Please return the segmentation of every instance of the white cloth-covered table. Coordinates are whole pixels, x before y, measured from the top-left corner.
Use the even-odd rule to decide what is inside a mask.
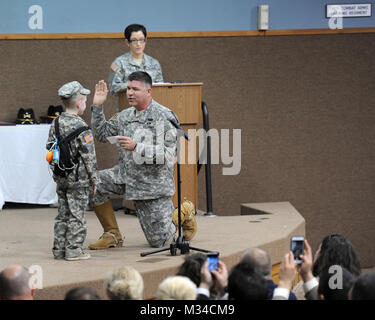
[[[57,202],[56,185],[52,177],[52,173],[48,168],[48,164],[45,158],[47,151],[45,147],[48,136],[50,124],[43,124],[39,125],[0,126],[0,210],[5,202],[11,202],[37,204],[51,204]]]

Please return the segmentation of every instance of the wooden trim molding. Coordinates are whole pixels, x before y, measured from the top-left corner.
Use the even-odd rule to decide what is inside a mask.
[[[14,34],[0,34],[0,39],[11,40],[18,40],[22,39],[27,40],[52,39],[101,39],[120,38],[124,37],[123,33],[18,33]]]
[[[282,263],[277,263],[272,266],[271,277],[275,284],[278,284],[279,280],[279,272],[281,264]],[[302,280],[301,276],[297,273],[291,289],[294,288],[297,283]]]
[[[264,31],[252,30],[239,30],[237,31],[202,31],[180,32],[156,32],[150,33],[150,37],[157,38],[172,38],[203,37],[222,37],[255,36],[263,36],[265,35]]]
[[[234,37],[257,36],[273,36],[298,35],[336,34],[375,33],[375,28],[348,28],[346,29],[309,29],[287,30],[270,30],[266,31],[250,30],[226,31],[202,31],[180,32],[148,32],[148,38],[171,38],[214,37]],[[41,39],[109,39],[124,38],[123,32],[119,33],[28,33],[0,34],[0,40],[9,40],[28,39],[32,40]]]
[[[326,34],[346,34],[367,33],[375,33],[375,28],[349,28],[347,29],[310,29],[288,30],[272,30],[266,31],[268,37],[269,36],[273,36],[294,35],[305,35]]]

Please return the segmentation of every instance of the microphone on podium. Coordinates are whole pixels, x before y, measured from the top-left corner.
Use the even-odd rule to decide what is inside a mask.
[[[189,136],[183,128],[179,122],[177,118],[177,117],[173,111],[169,111],[171,112],[167,112],[167,118],[174,127],[180,131],[180,134],[184,136],[186,140],[190,141],[190,137]]]

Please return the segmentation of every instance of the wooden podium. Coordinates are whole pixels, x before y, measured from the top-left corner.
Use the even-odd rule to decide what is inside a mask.
[[[202,122],[202,114],[201,110],[202,96],[202,89],[203,83],[165,83],[161,84],[153,84],[152,91],[152,95],[154,100],[174,111],[178,118],[182,126],[187,133],[189,129],[198,129],[198,124]],[[181,137],[180,142],[181,150],[185,150],[185,161],[180,165],[181,179],[181,201],[183,202],[185,198],[193,202],[196,208],[198,208],[198,189],[197,162],[193,163],[188,163],[188,141]],[[119,112],[129,106],[125,92],[119,94]],[[177,169],[175,164],[175,179],[176,193],[173,198],[174,207],[177,207]],[[198,160],[198,146],[196,143],[196,155],[194,159]],[[191,140],[196,139],[196,136],[190,136]],[[186,144],[184,149],[182,144]]]

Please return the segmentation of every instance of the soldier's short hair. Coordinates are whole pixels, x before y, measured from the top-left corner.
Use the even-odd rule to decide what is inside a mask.
[[[77,105],[78,101],[82,100],[84,97],[84,95],[78,93],[76,94],[75,94],[69,98],[61,98],[61,100],[63,104],[66,109],[73,108]]]
[[[125,38],[129,41],[132,33],[133,32],[143,31],[141,32],[143,33],[145,38],[147,38],[147,32],[145,26],[138,24],[131,24],[126,27],[124,31]]]
[[[150,87],[152,87],[152,79],[150,75],[146,72],[142,71],[138,71],[131,73],[128,78],[128,81],[139,81],[144,83]]]

